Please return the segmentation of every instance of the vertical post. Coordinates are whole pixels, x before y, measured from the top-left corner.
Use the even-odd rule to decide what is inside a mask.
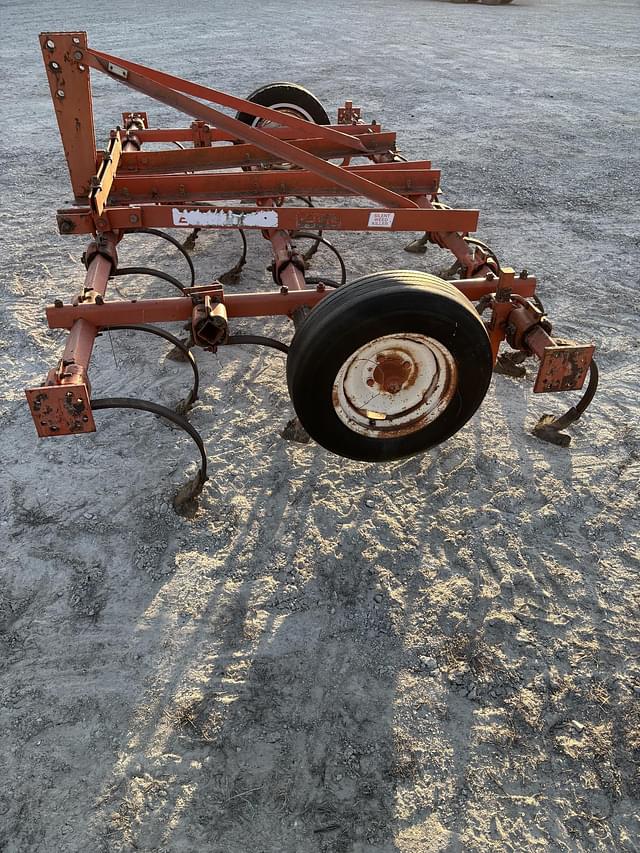
[[[55,111],[73,189],[76,200],[86,201],[91,187],[91,180],[96,172],[96,147],[89,73],[89,66],[86,61],[87,35],[83,32],[71,33],[42,33],[39,38]]]
[[[274,275],[275,282],[282,286],[287,287],[288,290],[305,290],[305,277],[299,253],[291,245],[292,239],[290,233],[282,230],[268,229],[265,234],[272,244],[273,253]]]
[[[57,366],[49,372],[43,385],[25,390],[38,435],[43,437],[96,431],[91,409],[88,368],[98,328],[83,318],[75,321],[70,331],[63,354]],[[93,254],[88,263],[82,295],[88,301],[94,301],[105,294],[110,274],[114,264],[116,239],[114,234],[108,233],[102,236],[100,243],[93,244]]]

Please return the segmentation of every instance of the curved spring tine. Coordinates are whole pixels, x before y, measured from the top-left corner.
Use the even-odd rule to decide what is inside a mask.
[[[557,417],[546,414],[542,415],[532,431],[535,436],[545,441],[565,447],[569,445],[571,440],[570,436],[560,431],[579,419],[593,400],[599,383],[599,372],[596,362],[592,358],[589,369],[589,380],[586,390],[578,403],[562,415]]]
[[[195,284],[195,269],[191,258],[186,250],[180,242],[176,238],[169,234],[158,229],[145,227],[141,228],[138,228],[130,233],[147,233],[161,238],[171,243],[184,257],[190,269],[191,283],[192,288]]]
[[[345,285],[347,276],[345,263],[340,253],[334,245],[323,236],[321,232],[317,233],[297,230],[292,233],[292,237],[294,240],[299,237],[315,240],[316,244],[321,243],[329,248],[337,258],[340,265],[341,277],[340,286]]]
[[[302,255],[303,259],[306,265],[310,261],[317,252],[320,244],[323,233],[320,228],[317,233],[317,238],[308,251]],[[314,206],[311,196],[295,196],[293,197],[304,202],[308,207],[313,208]]]
[[[193,385],[188,397],[177,405],[176,410],[179,414],[183,415],[187,413],[194,403],[198,396],[199,384],[199,370],[193,354],[182,340],[165,330],[152,325],[144,324],[132,324],[128,325],[113,325],[100,327],[100,331],[127,330],[134,330],[146,332],[155,335],[164,339],[171,343],[182,352],[186,360],[190,363],[194,377]]]
[[[477,246],[486,252],[488,256],[487,260],[493,260],[496,267],[496,275],[500,276],[502,269],[498,258],[495,252],[482,240],[472,237],[467,236],[463,238],[468,245]]]
[[[222,284],[232,284],[238,281],[242,270],[246,262],[248,246],[246,236],[244,230],[241,228],[237,228],[241,238],[243,247],[241,256],[236,265],[219,276],[218,279]]]
[[[168,408],[150,401],[134,398],[98,398],[90,401],[92,411],[120,408],[138,410],[150,413],[168,420],[186,432],[193,440],[197,446],[200,453],[201,463],[199,471],[195,478],[181,487],[174,497],[173,505],[177,512],[190,515],[197,506],[197,498],[207,480],[207,459],[203,441],[199,433],[185,418]]]
[[[247,241],[245,233],[243,229],[239,228],[238,230],[240,234],[243,246],[243,250],[238,264],[242,266],[246,263],[247,251]]]
[[[185,239],[181,245],[185,251],[190,252],[195,249],[195,242],[199,234],[202,229],[195,227],[189,234]]]
[[[587,388],[582,398],[575,407],[575,410],[577,415],[576,420],[581,416],[592,401],[595,395],[599,381],[599,370],[594,359],[592,357],[589,370],[589,380]]]
[[[286,354],[289,352],[289,346],[273,338],[263,336],[239,334],[230,336],[226,340],[224,345],[243,344],[257,344],[275,349]]]
[[[147,267],[123,267],[112,270],[110,277],[139,274],[154,276],[170,283],[179,290],[185,296],[185,287],[179,280],[167,273]]]

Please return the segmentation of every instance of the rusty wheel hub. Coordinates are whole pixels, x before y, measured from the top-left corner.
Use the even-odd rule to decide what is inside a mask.
[[[400,436],[415,432],[435,420],[447,406],[455,390],[457,375],[455,360],[447,348],[435,339],[416,333],[384,335],[362,346],[347,359],[338,371],[333,387],[333,403],[336,414],[345,425],[362,435],[374,438]]]

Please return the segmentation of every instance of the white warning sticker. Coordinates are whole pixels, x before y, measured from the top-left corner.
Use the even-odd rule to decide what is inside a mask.
[[[211,210],[185,209],[172,208],[173,225],[179,226],[204,227],[210,226],[217,227],[243,227],[272,228],[278,226],[278,212],[270,208],[263,211],[254,211],[240,212],[222,209]]]
[[[391,228],[393,224],[395,214],[386,212],[373,212],[369,214],[368,227],[371,228]]]

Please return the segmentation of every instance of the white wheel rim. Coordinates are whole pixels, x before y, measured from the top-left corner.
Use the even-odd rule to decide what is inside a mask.
[[[445,346],[433,338],[417,333],[400,333],[376,338],[361,347],[348,357],[339,370],[334,381],[332,398],[335,412],[341,421],[352,430],[362,435],[374,438],[393,438],[416,432],[432,422],[443,412],[453,396],[457,383],[457,368],[453,356]]]
[[[279,103],[269,107],[270,109],[286,113],[305,120],[306,121],[313,122],[311,115],[304,109],[296,105],[285,103]],[[280,126],[278,123],[256,117],[252,122],[252,126],[257,127],[275,127]]]

